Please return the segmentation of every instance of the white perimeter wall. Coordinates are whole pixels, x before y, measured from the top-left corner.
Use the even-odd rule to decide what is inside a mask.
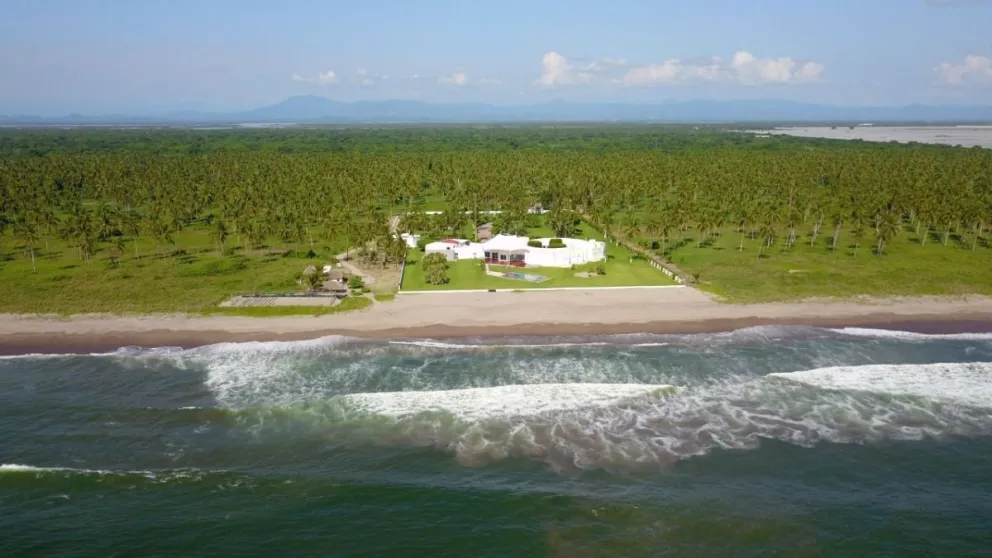
[[[593,240],[587,240],[564,238],[565,248],[542,248],[526,247],[525,262],[528,266],[543,267],[568,267],[606,259],[605,243]],[[425,248],[425,253],[442,253],[450,260],[483,259],[485,250],[485,243],[471,243],[466,246],[460,246],[438,242],[428,244]],[[538,239],[546,247],[550,239]]]
[[[527,265],[549,267],[569,267],[573,265],[581,265],[586,263],[605,260],[605,243],[593,240],[585,240],[566,238],[561,240],[565,243],[565,248],[529,248],[524,260]],[[549,238],[537,239],[545,246],[549,245]]]

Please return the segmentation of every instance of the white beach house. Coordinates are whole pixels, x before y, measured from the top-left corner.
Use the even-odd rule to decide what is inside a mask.
[[[565,246],[557,248],[549,248],[550,238],[529,239],[525,237],[506,235],[498,235],[483,244],[483,256],[488,263],[496,264],[521,265],[536,267],[565,267],[606,260],[606,244],[600,241],[565,238],[560,239]],[[529,245],[533,239],[542,245],[538,247]]]
[[[435,242],[430,243],[425,246],[425,254],[438,253],[443,254],[447,260],[454,261],[466,259],[481,259],[483,256],[482,244],[468,241],[470,240],[450,238]]]
[[[550,238],[532,239],[540,243],[540,247],[528,245],[533,240],[527,237],[507,235],[497,235],[483,243],[475,243],[462,239],[448,239],[428,244],[425,248],[426,253],[443,253],[448,260],[483,259],[489,264],[502,265],[540,267],[567,267],[606,260],[606,245],[601,241],[566,238],[562,238],[563,247],[549,248]]]

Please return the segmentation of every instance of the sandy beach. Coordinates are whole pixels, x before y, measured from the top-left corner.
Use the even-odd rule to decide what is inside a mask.
[[[758,325],[867,326],[946,331],[984,331],[992,329],[992,297],[867,299],[784,303],[738,304],[719,303],[706,293],[690,288],[651,289],[407,294],[359,312],[336,315],[267,318],[167,315],[131,316],[83,315],[73,317],[0,315],[0,353],[43,352],[56,346],[64,352],[113,348],[130,345],[153,346],[194,346],[225,341],[294,340],[334,334],[374,338],[442,338],[490,335],[588,335],[630,333],[681,333],[723,331]]]

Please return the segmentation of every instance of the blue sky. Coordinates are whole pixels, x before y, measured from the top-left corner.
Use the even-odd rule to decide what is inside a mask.
[[[232,110],[274,103],[292,95],[315,94],[341,100],[404,98],[443,102],[472,101],[514,104],[556,99],[583,101],[645,101],[675,99],[788,99],[836,104],[992,103],[992,2],[980,0],[567,0],[363,0],[346,2],[329,0],[1,0],[0,5],[0,113],[133,113],[183,109]]]

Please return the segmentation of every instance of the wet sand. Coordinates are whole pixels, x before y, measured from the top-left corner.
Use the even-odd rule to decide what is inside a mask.
[[[444,293],[400,295],[395,301],[379,304],[367,310],[338,315],[265,318],[172,315],[134,316],[87,315],[64,318],[45,316],[0,315],[0,354],[71,352],[102,352],[124,346],[173,346],[190,347],[222,342],[297,340],[333,335],[369,338],[447,338],[458,337],[600,335],[631,333],[689,333],[725,331],[758,325],[861,326],[935,333],[992,331],[992,297],[868,299],[755,304],[726,304],[715,301],[708,294],[689,288],[651,290],[613,290]]]

